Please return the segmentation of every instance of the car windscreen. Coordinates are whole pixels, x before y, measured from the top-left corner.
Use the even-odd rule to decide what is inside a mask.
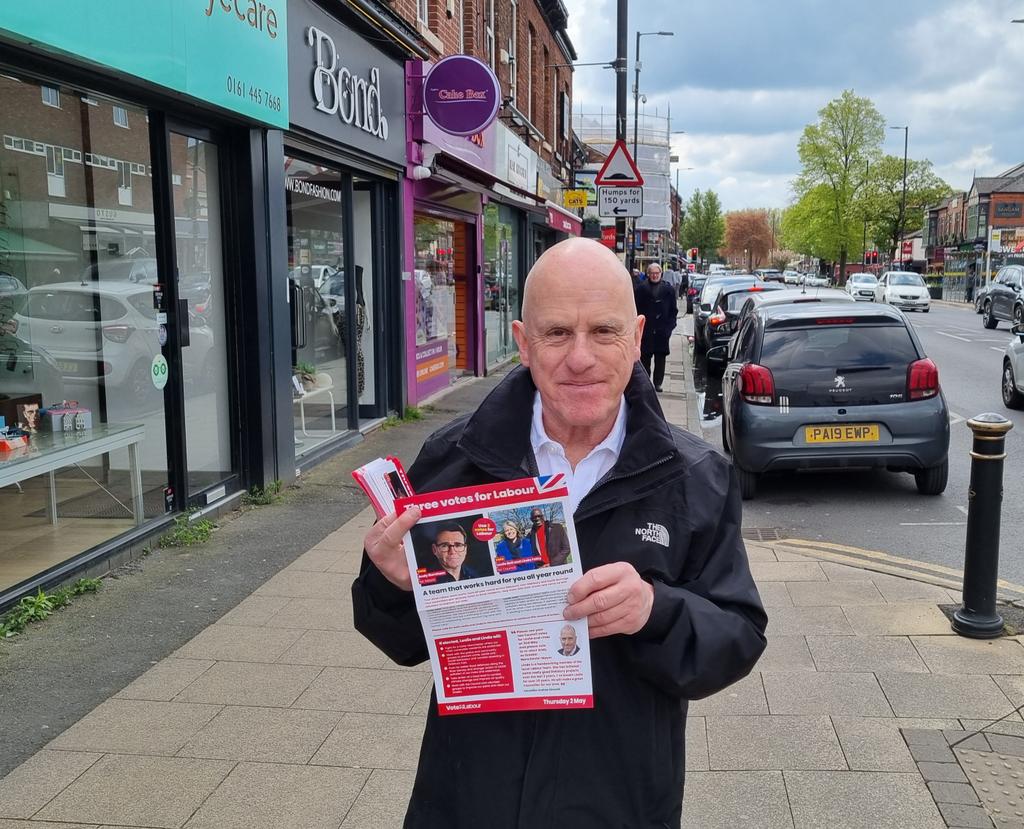
[[[910,273],[892,273],[889,278],[889,285],[913,286],[924,287],[925,283],[919,275]]]
[[[853,274],[848,280],[854,284],[873,285],[877,284],[877,280],[873,275],[859,274]]]
[[[732,314],[738,313],[743,307],[751,296],[758,293],[777,293],[772,287],[765,286],[759,287],[754,291],[734,291],[726,295],[726,302],[727,306],[725,309],[727,313]]]
[[[821,324],[813,319],[805,326],[768,327],[764,334],[758,362],[773,371],[777,395],[788,397],[791,406],[879,405],[902,402],[905,398],[908,365],[920,357],[908,331],[903,323],[883,324]]]

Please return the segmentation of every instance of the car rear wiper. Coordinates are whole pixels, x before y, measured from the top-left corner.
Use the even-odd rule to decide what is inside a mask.
[[[835,370],[840,373],[853,373],[869,371],[886,370],[891,370],[893,366],[885,365],[876,365],[872,366],[863,366],[843,367],[839,367]]]

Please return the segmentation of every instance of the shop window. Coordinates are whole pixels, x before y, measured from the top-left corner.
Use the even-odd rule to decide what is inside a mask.
[[[161,351],[155,320],[153,283],[157,275],[152,191],[147,177],[134,182],[132,211],[125,217],[118,191],[118,159],[130,164],[147,164],[151,155],[147,132],[119,133],[103,107],[94,107],[78,93],[47,84],[40,99],[35,86],[0,76],[0,135],[0,180],[4,181],[0,219],[0,271],[15,287],[0,292],[0,415],[8,440],[18,444],[0,456],[0,592],[132,529],[147,518],[163,515],[168,480],[164,394],[153,385],[151,367]],[[139,118],[143,112],[120,100],[116,103]]]
[[[518,214],[510,208],[491,202],[484,210],[484,316],[486,355],[488,365],[492,365],[510,357],[516,349],[511,330],[511,322],[518,317],[520,305],[519,290],[519,251]]]
[[[116,105],[112,107],[114,125],[125,129],[129,129],[128,114],[125,108]]]
[[[415,222],[416,267],[415,271],[416,343],[421,346],[433,340],[455,338],[454,222],[416,214]]]

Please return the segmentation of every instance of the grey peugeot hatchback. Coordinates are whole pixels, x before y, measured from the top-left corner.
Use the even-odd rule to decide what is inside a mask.
[[[945,490],[948,475],[949,415],[934,362],[927,358],[914,331],[900,310],[875,304],[771,305],[752,310],[730,344],[723,380],[723,442],[731,453],[745,500],[755,496],[760,476],[765,472],[810,469],[882,468],[913,473],[920,493],[936,496]]]

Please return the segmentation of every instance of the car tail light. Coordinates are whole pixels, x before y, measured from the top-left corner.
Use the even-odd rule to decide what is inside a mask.
[[[688,291],[688,296],[696,296],[697,294],[697,289],[695,288],[689,288]]]
[[[126,343],[132,334],[136,329],[130,325],[118,324],[120,325],[112,325],[102,326],[102,332],[104,337],[112,342],[120,344]]]
[[[770,370],[766,367],[751,363],[747,363],[740,370],[739,377],[741,384],[741,396],[746,402],[763,405],[769,405],[773,403],[775,393],[773,376]]]
[[[719,308],[708,318],[708,323],[715,328],[725,322],[727,318],[724,312]]]
[[[930,359],[921,359],[910,364],[908,368],[908,399],[914,400],[928,399],[938,394],[939,388],[938,368]]]

